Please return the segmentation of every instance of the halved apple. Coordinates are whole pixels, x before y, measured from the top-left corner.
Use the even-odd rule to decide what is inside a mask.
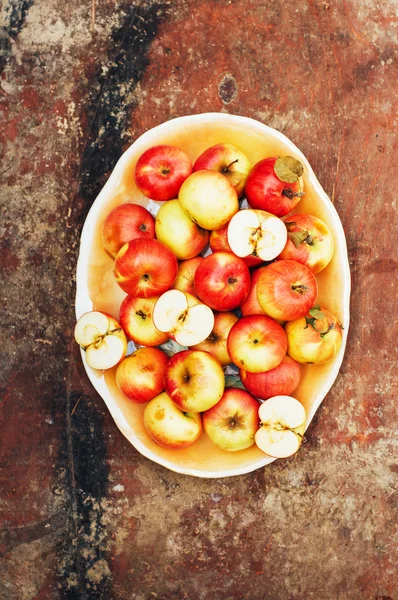
[[[153,322],[156,328],[160,331],[168,333],[170,337],[183,346],[193,346],[205,340],[210,334],[214,325],[214,315],[212,310],[195,297],[190,294],[177,290],[172,289],[165,292],[161,295],[154,306],[153,315]]]
[[[277,257],[282,251],[286,244],[287,238],[287,230],[283,221],[277,217],[262,210],[244,209],[235,214],[231,219],[228,225],[228,242],[233,253],[242,258],[252,255],[258,257],[264,261],[270,261]]]
[[[306,420],[306,412],[303,405],[293,397],[281,395],[275,396],[265,401],[259,408],[260,428],[255,435],[255,443],[263,452],[275,458],[283,458],[288,457],[296,453],[302,443]]]
[[[115,318],[108,314],[100,311],[91,311],[82,315],[75,325],[74,336],[76,341],[85,352],[85,356],[87,364],[94,369],[103,370],[111,368],[118,364],[125,356],[127,349],[127,338],[121,326]]]

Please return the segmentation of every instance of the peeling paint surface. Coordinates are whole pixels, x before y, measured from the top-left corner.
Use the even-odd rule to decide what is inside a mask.
[[[395,0],[271,1],[238,0],[114,0],[90,2],[49,0],[4,0],[0,10],[0,208],[2,351],[0,391],[0,594],[1,600],[214,600],[398,600],[397,429],[397,255],[395,235],[397,173],[393,166],[397,144],[397,6]],[[123,151],[146,129],[177,116],[210,111],[228,112],[255,118],[285,133],[304,152],[338,211],[346,233],[353,281],[352,320],[345,360],[338,378],[311,425],[306,443],[296,456],[247,475],[225,480],[195,480],[166,470],[140,456],[122,436],[87,379],[73,338],[75,273],[80,233],[86,214]]]

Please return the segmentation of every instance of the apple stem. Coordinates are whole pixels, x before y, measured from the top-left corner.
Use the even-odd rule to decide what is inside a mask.
[[[328,334],[333,328],[334,330],[335,324],[332,322],[329,326],[327,330],[325,332],[321,332],[320,335],[321,339],[322,338]]]
[[[282,192],[282,195],[286,196],[288,199],[292,199],[297,197],[301,198],[306,193],[302,192],[295,192],[289,187],[285,188],[284,188]]]
[[[138,316],[142,317],[144,320],[146,317],[145,313],[141,310],[138,311],[137,310],[135,314]]]
[[[292,290],[299,293],[300,295],[304,295],[308,290],[309,288],[303,284],[292,285]]]
[[[240,160],[238,159],[235,160],[230,163],[230,164],[225,167],[222,168],[222,172],[223,174],[228,173],[228,171],[232,165],[238,162]]]

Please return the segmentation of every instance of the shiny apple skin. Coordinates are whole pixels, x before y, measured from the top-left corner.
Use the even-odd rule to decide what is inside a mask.
[[[290,396],[295,390],[300,382],[301,374],[300,364],[289,356],[287,354],[278,366],[268,371],[259,373],[251,373],[242,369],[240,371],[240,377],[242,382],[247,390],[256,397],[265,400],[274,396],[285,395]]]
[[[305,317],[286,323],[285,327],[288,343],[288,354],[295,360],[304,364],[323,364],[333,359],[339,350],[342,342],[342,329],[341,324],[337,318],[329,311],[321,307],[320,310],[324,315],[324,319],[316,319],[313,326],[309,324]],[[307,320],[311,316],[307,314]]]
[[[194,287],[194,277],[197,269],[201,263],[204,259],[203,256],[196,256],[196,257],[186,260],[181,261],[179,264],[177,276],[172,289],[177,289],[183,292],[188,293],[196,297],[197,296],[196,291]]]
[[[251,208],[264,210],[279,217],[285,216],[297,205],[300,200],[300,195],[290,199],[282,193],[286,189],[290,189],[294,194],[300,191],[299,182],[293,183],[286,183],[280,180],[275,173],[274,168],[277,157],[272,157],[263,159],[254,165],[248,176],[245,187],[245,193],[249,204]]]
[[[174,146],[166,145],[158,145],[150,148],[141,155],[135,167],[135,181],[137,186],[144,195],[149,198],[156,201],[166,201],[177,197],[182,184],[185,180],[192,172],[192,165],[188,156],[180,149]]]
[[[140,298],[127,295],[121,305],[119,319],[121,325],[129,339],[133,341],[134,343],[152,347],[166,342],[169,337],[167,333],[160,332],[153,324],[153,309],[158,297]]]
[[[153,239],[137,239],[129,242],[122,247],[116,256],[114,270],[116,281],[123,291],[133,296],[144,297],[158,296],[172,287],[178,273],[178,263],[176,257],[169,248],[157,240]]]
[[[297,319],[304,316],[315,303],[318,291],[317,283],[314,275],[305,265],[291,260],[278,260],[264,268],[257,282],[257,298],[260,305],[266,314],[275,319],[283,321],[289,321]]]
[[[245,183],[251,168],[251,164],[246,156],[237,148],[231,144],[220,143],[209,148],[202,153],[196,160],[193,167],[193,171],[204,170],[212,170],[217,171],[227,177],[227,178],[233,186],[239,197],[243,194]]]
[[[189,347],[192,349],[205,351],[210,353],[220,362],[222,366],[226,366],[232,362],[227,350],[227,340],[229,332],[233,325],[238,321],[238,317],[234,313],[226,311],[228,312],[214,312],[214,326],[210,335],[202,342],[194,346]]]
[[[210,233],[193,222],[188,215],[182,208],[178,200],[174,199],[163,204],[156,217],[155,228],[156,238],[170,248],[178,260],[187,260],[195,257],[201,253],[208,244]]]
[[[248,268],[242,259],[238,257],[231,252],[216,252],[206,256],[196,271],[194,281],[195,289],[199,298],[212,309],[219,311],[230,311],[240,306],[246,300],[250,287],[250,273]]]
[[[107,253],[111,258],[115,258],[121,247],[126,243],[137,238],[155,238],[155,218],[147,209],[142,206],[130,203],[126,203],[118,206],[109,213],[105,219],[102,231],[102,243]]]
[[[257,283],[264,267],[260,267],[259,269],[254,270],[251,274],[251,285],[249,293],[244,303],[240,307],[241,312],[243,316],[254,314],[266,315],[266,314],[259,304],[257,297]]]
[[[121,392],[134,403],[143,403],[147,402],[162,392],[164,388],[163,383],[165,368],[168,358],[166,354],[157,348],[145,347],[137,350],[132,354],[126,357],[118,366],[116,372],[116,383]]]

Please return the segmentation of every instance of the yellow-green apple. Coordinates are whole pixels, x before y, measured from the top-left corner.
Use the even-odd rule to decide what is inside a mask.
[[[176,278],[178,270],[178,262],[172,251],[157,239],[135,239],[124,245],[119,251],[116,257],[114,267],[114,274],[116,281],[123,291],[132,296],[147,297],[159,295],[169,289],[173,284]]]
[[[239,209],[238,196],[233,186],[223,174],[210,170],[201,170],[193,173],[185,180],[181,187],[178,197],[180,204],[194,222],[204,229],[215,230],[222,228]]]
[[[255,436],[256,445],[266,454],[275,458],[283,458],[288,457],[296,453],[302,442],[305,429],[306,419],[306,412],[302,404],[296,399],[286,395],[279,395],[271,398],[262,403],[259,409],[260,427]]]
[[[191,346],[200,343],[210,335],[214,325],[214,315],[212,310],[197,298],[187,293],[174,289],[168,291],[161,295],[155,304],[153,312],[153,321],[156,328],[162,332],[167,332],[169,337],[178,343],[183,346]]]
[[[226,451],[230,451],[234,452],[246,449],[252,446],[254,442],[255,435],[259,427],[259,418],[258,414],[259,404],[257,400],[249,393],[241,389],[233,388],[227,388],[219,402],[211,408],[203,413],[203,424],[205,431],[212,442],[218,447]]]
[[[213,309],[219,311],[229,311],[240,306],[245,300],[249,292],[250,286],[250,273],[248,268],[242,259],[238,257],[231,252],[216,252],[206,256],[197,269],[195,274],[194,283],[195,289],[198,296],[202,301]]]
[[[138,238],[155,238],[155,219],[147,209],[142,206],[130,203],[126,203],[118,206],[108,214],[104,222],[102,230],[102,242],[105,250],[111,258],[115,258],[118,252],[123,245],[131,240]]]
[[[144,410],[143,419],[145,429],[154,442],[165,448],[171,448],[175,449],[184,448],[191,445],[199,439],[203,430],[201,414],[195,413],[190,413],[179,408],[171,399],[166,392],[162,392],[150,401],[149,401]]]
[[[123,301],[120,308],[119,320],[127,336],[134,342],[141,345],[153,347],[161,344],[167,341],[168,337],[167,333],[161,332],[154,326],[153,319],[153,312],[154,306],[159,296],[147,298],[140,298],[128,295]]]
[[[178,200],[175,199],[163,204],[157,214],[155,228],[157,239],[169,247],[179,260],[189,259],[198,255],[207,246],[210,236],[209,231],[200,227],[190,218],[185,210],[183,210]]]
[[[233,362],[238,368],[255,373],[260,373],[274,368],[280,364],[286,354],[287,348],[287,339],[284,329],[275,321],[269,317],[264,315],[249,315],[238,320],[231,328],[227,341],[227,350]]]
[[[262,261],[270,261],[276,258],[286,245],[287,237],[287,230],[283,221],[277,217],[265,211],[259,210],[246,209],[240,211],[233,216],[229,222],[227,234],[230,248],[236,255],[242,258],[253,256],[259,257]]]
[[[118,387],[123,394],[135,403],[144,403],[149,401],[162,392],[164,388],[163,383],[165,368],[168,358],[166,354],[157,348],[147,347],[143,347],[138,349],[130,355],[124,358],[117,368],[116,373],[116,382]]]
[[[243,316],[254,314],[266,315],[264,311],[261,307],[258,301],[257,296],[257,283],[262,271],[265,267],[261,267],[255,270],[251,274],[251,283],[249,293],[246,299],[242,305],[241,303],[240,309]]]
[[[288,232],[288,238],[285,246],[278,258],[283,259],[294,260],[305,265],[315,274],[323,270],[329,263],[333,255],[334,249],[334,238],[328,226],[320,219],[312,215],[306,214],[297,214],[288,216],[285,220],[285,224]]]
[[[173,355],[166,365],[164,377],[164,389],[180,409],[189,412],[202,412],[214,406],[220,399],[224,392],[225,380],[222,366],[216,358],[207,352],[195,350],[183,350]]]
[[[312,272],[304,265],[292,260],[279,260],[263,268],[257,283],[257,296],[259,304],[266,314],[273,318],[283,321],[290,321],[303,317],[314,304],[317,296],[318,290],[317,282]]]
[[[291,395],[297,387],[300,381],[301,371],[299,363],[292,359],[290,356],[286,355],[278,366],[271,370],[260,373],[251,373],[242,369],[240,371],[240,377],[243,384],[249,392],[258,398],[265,400],[271,397],[279,395]]]
[[[127,338],[121,326],[114,317],[101,311],[90,311],[82,315],[77,322],[75,327],[74,334],[75,340],[85,352],[85,356],[87,364],[94,369],[103,370],[108,369],[113,367],[123,360],[127,350]]]
[[[179,263],[177,277],[174,283],[173,288],[190,294],[196,297],[196,291],[194,287],[194,278],[196,270],[203,260],[203,256],[199,256],[186,260],[184,260]]]
[[[140,157],[135,168],[135,181],[137,186],[143,194],[147,197],[157,201],[166,201],[177,197],[180,187],[185,180],[192,172],[192,165],[188,156],[180,149],[174,146],[168,145],[157,145],[146,150]]]
[[[210,235],[209,243],[210,247],[213,252],[224,251],[233,252],[228,242],[228,224],[222,228],[216,231],[212,231]],[[262,259],[252,254],[244,258],[243,259],[246,264],[249,268],[252,267],[257,266],[263,263]]]
[[[242,195],[247,177],[251,168],[251,164],[245,154],[233,145],[225,143],[221,143],[209,148],[200,155],[195,162],[193,168],[194,171],[203,170],[214,170],[226,176],[235,189],[239,197]]]
[[[245,190],[246,196],[249,204],[252,208],[264,210],[280,217],[287,215],[297,204],[300,200],[303,194],[301,188],[301,177],[303,173],[303,166],[296,158],[289,156],[282,157],[272,157],[261,160],[253,166],[246,181]]]
[[[191,349],[202,350],[210,353],[218,359],[222,366],[226,366],[232,362],[227,350],[227,339],[231,328],[238,320],[238,316],[231,312],[214,312],[214,326],[212,331],[208,337],[202,342],[194,346],[191,346]]]
[[[322,307],[317,306],[311,309],[305,317],[286,323],[285,327],[288,343],[288,354],[294,359],[301,363],[310,364],[324,364],[335,357],[340,348],[342,340],[342,326],[339,320],[330,312]]]

